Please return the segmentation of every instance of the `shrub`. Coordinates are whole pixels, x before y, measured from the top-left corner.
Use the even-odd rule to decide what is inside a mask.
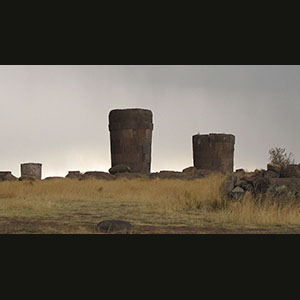
[[[291,152],[288,154],[284,151],[286,151],[285,148],[276,147],[269,150],[270,160],[271,163],[277,164],[283,167],[286,167],[287,165],[294,164],[296,163],[294,157],[294,156]]]

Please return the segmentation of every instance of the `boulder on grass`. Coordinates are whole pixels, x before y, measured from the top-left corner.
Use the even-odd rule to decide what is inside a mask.
[[[133,228],[133,225],[130,223],[126,221],[118,220],[104,220],[97,224],[96,229],[99,231],[107,233],[125,231],[127,231]]]

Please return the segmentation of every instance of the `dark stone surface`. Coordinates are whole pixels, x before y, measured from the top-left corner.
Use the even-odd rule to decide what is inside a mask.
[[[17,181],[18,179],[18,178],[11,174],[11,171],[0,171],[0,181]]]
[[[205,169],[214,170],[222,172],[233,172],[234,152],[235,136],[230,134],[212,134],[202,135],[198,134],[193,136],[192,140],[193,144],[193,156],[194,166],[198,169]]]
[[[64,177],[71,179],[76,179],[80,180],[83,179],[83,174],[80,173],[80,171],[69,171],[67,175]]]
[[[25,179],[26,178],[30,178],[38,180],[41,180],[42,172],[42,164],[40,163],[22,163],[21,166],[21,178]]]
[[[271,163],[267,164],[267,170],[269,171],[273,171],[279,174],[280,174],[281,170],[281,166],[278,164]]]
[[[257,194],[259,193],[264,194],[268,190],[270,183],[270,179],[265,177],[263,178],[259,178],[255,180],[253,184],[254,188],[254,193]]]
[[[283,168],[282,168],[281,172],[280,177],[287,178],[292,178],[292,177],[296,178],[300,178],[300,171],[298,165],[294,164],[292,165],[288,165],[287,167]]]
[[[64,177],[56,176],[50,176],[52,177],[47,177],[43,180],[49,180],[60,179],[64,179]]]
[[[114,180],[115,178],[115,176],[111,174],[105,172],[99,171],[87,171],[89,172],[85,172],[82,176],[84,180],[92,179],[107,180]]]
[[[117,109],[111,111],[109,114],[109,123],[110,137],[111,153],[112,167],[122,164],[128,165],[133,173],[149,173],[151,164],[151,153],[152,135],[153,125],[152,120],[153,116],[151,110],[139,109]]]
[[[113,174],[124,173],[129,173],[131,172],[131,168],[127,165],[121,164],[119,165],[117,165],[109,169],[109,173],[115,175]]]
[[[274,172],[276,171],[268,170],[267,170],[264,175],[264,177],[273,178],[278,178],[280,177],[280,173]]]
[[[24,175],[22,176],[17,180],[22,181],[33,181],[37,180],[36,176],[32,175]]]
[[[149,179],[149,175],[148,174],[138,173],[117,173],[116,175],[115,173],[115,178],[118,179]]]
[[[118,220],[105,220],[98,223],[96,227],[98,231],[107,233],[114,232],[125,231],[129,230],[133,228],[133,225],[130,223],[126,221]]]
[[[182,170],[184,171],[181,172],[186,173],[195,173],[197,170],[198,169],[192,166],[191,166],[189,167],[188,167]]]

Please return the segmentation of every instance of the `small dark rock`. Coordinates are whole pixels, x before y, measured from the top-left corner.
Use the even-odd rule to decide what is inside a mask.
[[[116,232],[120,231],[129,230],[133,228],[133,225],[130,223],[126,221],[118,220],[105,220],[98,223],[96,227],[98,231],[105,232],[105,233]]]

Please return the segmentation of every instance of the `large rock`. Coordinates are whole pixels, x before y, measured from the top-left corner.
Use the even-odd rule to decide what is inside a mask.
[[[80,171],[69,171],[67,175],[64,177],[72,179],[76,179],[80,180],[83,179],[83,174],[80,173]]]
[[[104,220],[97,224],[96,229],[99,231],[107,233],[114,232],[127,231],[132,229],[133,227],[134,226],[130,223],[126,221],[118,220]]]
[[[236,175],[239,177],[241,177],[245,175],[246,173],[244,169],[240,168],[241,169],[236,169],[234,173]]]
[[[269,193],[274,196],[285,196],[287,200],[291,200],[300,199],[300,178],[271,178],[270,181],[270,186],[268,190]]]
[[[231,193],[233,198],[236,199],[237,199],[244,195],[245,194],[245,190],[240,187],[238,187],[238,186],[234,188]]]
[[[278,173],[272,170],[267,170],[264,175],[264,177],[271,178],[278,178],[280,177],[280,173]]]
[[[235,180],[234,176],[233,175],[230,175],[226,176],[220,187],[220,192],[222,195],[231,196],[233,195],[231,193],[235,186],[234,184]]]
[[[269,163],[268,165],[267,163],[267,169],[268,171],[272,171],[277,173],[280,174],[282,168],[281,165],[273,163]]]
[[[262,178],[260,178],[256,179],[253,183],[254,189],[254,193],[257,194],[262,194],[266,193],[269,187],[270,183],[270,179],[266,177]]]
[[[97,171],[87,171],[89,172],[85,172],[82,177],[83,177],[84,180],[92,179],[107,180],[114,180],[115,178],[115,176],[111,174],[105,172]]]
[[[290,165],[289,165],[284,168],[282,168],[281,172],[281,176],[279,177],[288,178],[292,178],[292,177],[296,178],[300,178],[300,171],[298,165],[294,164]]]
[[[264,176],[266,172],[266,170],[262,169],[255,169],[254,174],[255,177],[256,175],[256,178],[260,178],[264,177]]]
[[[126,165],[122,164],[118,165],[117,165],[109,169],[109,173],[115,175],[113,174],[122,173],[126,173],[126,172],[130,173],[131,171],[130,167]]]

